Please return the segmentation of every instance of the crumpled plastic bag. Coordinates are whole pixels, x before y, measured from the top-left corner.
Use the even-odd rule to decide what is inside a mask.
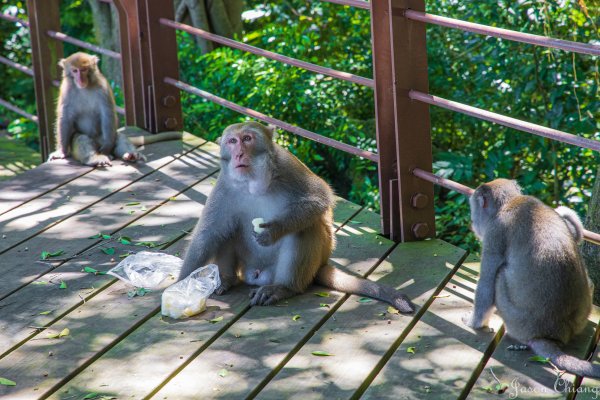
[[[172,318],[178,319],[190,317],[202,312],[206,309],[206,300],[221,283],[217,265],[213,264],[209,264],[196,270],[183,280],[167,288],[162,295],[161,313]]]
[[[134,286],[149,289],[158,289],[163,288],[175,283],[183,264],[183,260],[177,257],[163,253],[143,251],[129,256],[123,260],[116,266],[111,269],[107,273],[116,277]]]

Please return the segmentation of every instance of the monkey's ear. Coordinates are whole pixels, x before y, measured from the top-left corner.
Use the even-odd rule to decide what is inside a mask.
[[[276,126],[272,124],[268,124],[266,127],[267,131],[268,131],[268,135],[271,140],[272,141],[276,140],[278,136],[277,132],[277,128]]]
[[[480,208],[484,209],[487,208],[488,204],[488,200],[483,193],[481,193],[477,195],[477,202]]]
[[[99,58],[97,56],[93,55],[92,54],[89,58],[90,63],[95,66],[96,65],[98,64],[99,60]]]
[[[66,59],[62,58],[64,59],[59,60],[58,64],[63,70],[65,67]]]
[[[222,136],[218,136],[220,137],[216,138],[216,143],[219,145],[221,145],[222,140]]]

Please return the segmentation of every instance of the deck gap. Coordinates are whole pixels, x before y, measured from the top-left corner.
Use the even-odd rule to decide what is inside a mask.
[[[435,299],[435,298],[444,288],[461,266],[468,256],[470,252],[466,251],[452,269],[440,283],[430,297],[417,312],[398,338],[394,342],[382,357],[364,381],[350,398],[352,400],[359,399],[369,387],[379,373],[395,353],[406,337],[424,314]]]
[[[0,297],[0,301],[5,299],[17,292],[37,279],[55,270],[71,260],[65,260],[45,271],[44,271],[30,281],[25,283],[6,294]],[[124,226],[112,232],[111,236],[130,226],[140,219],[148,215],[155,210],[167,203],[170,200],[168,199],[162,201],[142,214],[136,217]],[[179,196],[204,180],[211,177],[220,171],[216,170],[205,176],[184,189],[176,193],[173,197]],[[97,241],[79,252],[79,254],[83,253],[102,242],[103,241]]]
[[[135,183],[159,171],[163,168],[178,160],[192,151],[209,142],[205,142],[194,147],[188,151],[177,156],[170,156],[174,158],[156,169],[153,169],[147,173],[133,180],[124,186],[115,191],[113,191],[106,195],[87,205],[73,213],[68,215],[53,222],[38,231],[33,233],[29,236],[0,251],[0,255],[1,255],[14,248],[26,242],[36,236],[61,223],[83,212],[93,206],[103,201],[114,194],[120,193]],[[78,178],[84,175],[86,174],[76,177]],[[90,172],[94,170],[93,168]]]

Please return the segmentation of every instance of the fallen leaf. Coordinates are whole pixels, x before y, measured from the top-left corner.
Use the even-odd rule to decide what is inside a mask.
[[[11,380],[6,378],[0,377],[0,385],[9,386],[16,386],[16,382],[15,382]]]
[[[228,371],[225,369],[221,369],[218,373],[218,374],[220,377],[224,377],[228,375]]]
[[[120,243],[125,244],[123,245],[128,245],[132,244],[132,242],[131,238],[124,236],[123,236],[119,238]]]
[[[211,322],[209,323],[215,324],[222,321],[223,320],[223,316],[219,316],[219,317],[214,318],[208,321]]]
[[[320,303],[319,307],[320,306],[321,307],[325,307],[329,308],[330,307],[329,304],[324,303]]]
[[[334,356],[334,354],[328,353],[330,352],[322,351],[314,351],[310,354],[317,356]]]
[[[414,346],[410,346],[412,347],[408,347],[406,351],[408,353],[415,354],[416,350]]]
[[[317,292],[313,294],[317,295],[315,296],[324,297],[330,297],[330,294],[326,292]]]
[[[56,257],[62,255],[64,252],[64,250],[57,250],[59,251],[52,252],[46,251],[42,251],[41,255],[41,259],[44,260],[45,260],[52,257]]]
[[[32,284],[37,285],[46,285],[49,283],[46,281],[35,281],[33,282],[32,283]]]
[[[551,360],[549,358],[536,355],[537,356],[533,356],[528,359],[530,361],[538,362],[543,363],[547,363]]]
[[[450,294],[446,294],[444,295],[438,295],[432,297],[434,298],[445,298],[450,297]]]
[[[146,206],[143,206],[139,209],[142,211],[147,211],[147,210]]]
[[[47,315],[53,312],[53,310],[47,310],[49,311],[44,311],[39,313],[39,315]]]
[[[400,314],[400,312],[395,308],[391,306],[388,306],[387,311],[388,313],[393,314]]]
[[[67,285],[66,282],[62,281],[61,282],[59,288],[62,289],[67,289]]]
[[[83,271],[88,273],[92,273],[96,275],[104,275],[108,272],[104,271],[99,271],[93,268],[89,267],[84,267]]]
[[[70,332],[69,328],[65,328],[59,333],[58,337],[60,338],[61,337],[67,336],[71,333]]]
[[[130,252],[127,252],[127,253],[122,254],[117,257],[121,258],[125,258],[134,253]]]
[[[143,246],[151,248],[153,248],[157,246],[154,242],[149,242],[150,241],[146,242],[138,242],[134,244],[137,246]]]
[[[88,393],[87,395],[83,397],[83,400],[95,399],[96,398],[99,396],[99,393],[97,393],[91,392],[93,393]]]
[[[373,301],[373,300],[369,298],[364,297],[359,299],[358,298],[357,302],[362,303],[368,303]]]
[[[171,201],[175,201],[176,199],[176,197],[170,197],[169,200]]]
[[[133,290],[128,292],[128,297],[130,298],[138,296],[142,297],[149,292],[150,292],[150,290],[143,288],[137,288]]]
[[[115,252],[115,248],[113,247],[109,247],[111,248],[102,248],[101,251],[105,254],[109,255],[113,255]]]
[[[301,317],[301,316],[297,314],[293,316],[292,319],[294,321],[296,321],[300,319]]]
[[[126,206],[133,206],[138,205],[141,203],[139,202],[129,202],[124,205]]]

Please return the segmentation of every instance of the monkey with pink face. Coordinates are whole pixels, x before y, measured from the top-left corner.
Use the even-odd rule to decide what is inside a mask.
[[[194,231],[179,278],[183,279],[200,266],[213,262],[219,266],[221,285],[215,293],[222,294],[240,281],[260,286],[249,294],[251,305],[268,305],[305,291],[314,280],[332,289],[379,299],[389,303],[403,313],[414,312],[414,306],[406,296],[391,287],[345,273],[329,264],[329,258],[335,246],[335,236],[333,228],[333,208],[335,201],[331,188],[289,152],[273,142],[273,129],[253,121],[227,126],[220,140],[221,150],[221,172]],[[258,218],[265,220],[254,231],[253,220]]]
[[[79,52],[59,61],[59,66],[63,69],[63,73],[57,105],[56,138],[57,148],[49,157],[49,161],[65,158],[69,156],[86,165],[95,166],[110,166],[112,158],[117,158],[132,162],[143,159],[143,155],[137,151],[136,146],[167,140],[179,139],[183,136],[178,132],[165,132],[153,135],[128,137],[121,133],[117,132],[117,121],[114,97],[110,85],[97,66],[98,57]]]

